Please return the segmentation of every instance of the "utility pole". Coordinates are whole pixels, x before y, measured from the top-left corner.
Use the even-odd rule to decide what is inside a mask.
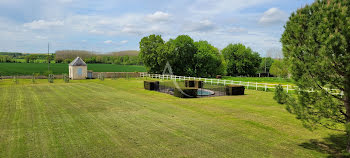
[[[49,49],[50,45],[48,42],[48,74],[50,70],[50,56],[49,51],[50,47]]]

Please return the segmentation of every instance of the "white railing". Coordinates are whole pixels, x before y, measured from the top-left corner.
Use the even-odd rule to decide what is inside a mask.
[[[190,80],[200,80],[204,82],[205,83],[213,84],[217,84],[230,85],[230,84],[241,85],[245,86],[247,89],[268,91],[266,90],[271,89],[275,89],[278,84],[263,83],[255,82],[251,82],[227,80],[209,78],[193,77],[180,76],[174,75],[156,74],[140,73],[140,77],[147,77],[160,79],[165,80],[173,80],[177,81]],[[288,85],[281,85],[287,92],[288,94],[290,91],[294,91],[298,88],[297,86],[286,84]],[[339,92],[339,90],[335,89],[330,89],[324,88],[329,92],[334,95],[343,95],[343,92]],[[313,88],[312,90],[307,91],[310,92],[314,92]]]

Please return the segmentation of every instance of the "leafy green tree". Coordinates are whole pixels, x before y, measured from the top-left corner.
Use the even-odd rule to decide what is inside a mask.
[[[151,73],[161,73],[163,70],[164,66],[159,65],[158,62],[158,54],[157,49],[165,44],[164,43],[164,42],[160,35],[154,35],[154,34],[147,37],[142,38],[139,44],[140,44],[140,51],[139,55],[142,60],[142,61],[146,67],[147,71]]]
[[[226,61],[227,65],[227,74],[230,75],[235,76],[239,75],[250,76],[254,76],[256,73],[259,67],[261,62],[261,58],[258,53],[252,51],[251,48],[247,47],[242,44],[230,44],[222,50],[222,53]]]
[[[270,67],[271,69],[272,63],[275,61],[270,57],[265,57],[263,58],[262,58],[259,68],[259,73],[269,73],[270,71]]]
[[[287,62],[286,62],[282,60],[275,60],[272,64],[270,69],[270,73],[275,76],[285,78],[289,77],[288,76],[289,71],[288,70],[288,66]]]
[[[196,45],[197,51],[195,55],[194,54],[195,64],[195,72],[196,76],[205,77],[213,77],[217,75],[220,75],[224,73],[224,66],[222,60],[221,54],[220,54],[218,49],[213,46],[206,41],[199,41],[194,43],[195,47]]]
[[[187,35],[179,35],[176,39],[168,41],[166,46],[168,51],[167,54],[167,59],[172,67],[173,69],[174,74],[179,75],[195,76],[195,64],[194,55],[196,54],[197,50],[197,49],[192,38]]]
[[[317,0],[317,1],[298,10],[292,14],[285,26],[285,31],[282,36],[281,41],[283,45],[283,51],[286,60],[291,63],[290,66],[292,77],[300,89],[296,102],[288,105],[289,111],[297,115],[297,118],[301,119],[306,127],[313,129],[321,126],[332,129],[343,130],[347,135],[347,147],[346,151],[350,153],[350,57],[350,33],[349,29],[350,23],[350,1],[346,0]],[[336,88],[343,92],[343,96],[337,95],[324,88]],[[306,92],[312,89],[316,92]],[[338,127],[343,124],[346,127]]]

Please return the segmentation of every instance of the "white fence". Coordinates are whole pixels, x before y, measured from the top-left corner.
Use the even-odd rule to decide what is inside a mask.
[[[173,80],[177,81],[190,80],[200,80],[204,82],[205,83],[213,84],[217,84],[230,85],[228,84],[242,85],[246,87],[247,89],[258,90],[268,91],[270,89],[275,89],[278,84],[261,83],[255,82],[250,82],[227,80],[217,79],[207,78],[195,77],[191,77],[172,75],[156,74],[140,73],[140,77],[147,77],[160,79],[165,80]],[[281,85],[285,91],[286,90],[288,94],[290,91],[294,91],[298,88],[297,86],[286,84],[288,85]],[[335,95],[343,95],[343,92],[341,92],[337,89],[331,89],[323,88],[332,94]],[[310,92],[314,92],[313,88],[312,90],[307,91]]]
[[[252,82],[236,81],[230,80],[214,79],[210,78],[192,77],[180,76],[172,75],[152,74],[144,73],[140,73],[141,77],[147,77],[160,79],[165,80],[173,80],[177,81],[190,80],[200,80],[204,82],[205,83],[213,84],[217,84],[230,85],[228,84],[242,85],[249,89],[261,90],[268,91],[268,89],[275,89],[275,86],[279,84],[272,84],[264,83]],[[288,92],[290,91],[294,91],[296,86],[288,85],[282,85],[284,89]]]

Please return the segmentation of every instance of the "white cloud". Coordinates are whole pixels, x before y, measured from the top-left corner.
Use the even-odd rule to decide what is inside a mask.
[[[124,40],[120,41],[121,44],[125,44],[128,43],[128,40]]]
[[[271,8],[265,12],[264,13],[262,17],[260,18],[259,23],[264,24],[273,24],[285,22],[287,20],[288,16],[285,12],[277,8]]]
[[[38,39],[47,39],[47,37],[38,35],[38,36],[35,37]]]
[[[160,11],[158,11],[152,14],[150,14],[146,16],[146,20],[152,22],[156,22],[169,21],[170,19],[170,14]]]
[[[190,11],[195,13],[213,15],[213,14],[217,14],[225,12],[232,12],[241,10],[254,6],[272,1],[273,0],[196,0],[189,8]]]
[[[24,27],[31,29],[45,29],[53,27],[62,26],[64,25],[64,22],[62,21],[57,20],[55,21],[51,21],[39,20],[35,20],[32,22],[23,24]]]
[[[193,32],[205,32],[210,31],[214,29],[215,29],[215,25],[209,20],[202,20],[202,21],[191,23],[186,23],[184,27],[185,32],[186,31]]]
[[[114,42],[111,40],[107,40],[103,42],[106,44],[110,44]]]

